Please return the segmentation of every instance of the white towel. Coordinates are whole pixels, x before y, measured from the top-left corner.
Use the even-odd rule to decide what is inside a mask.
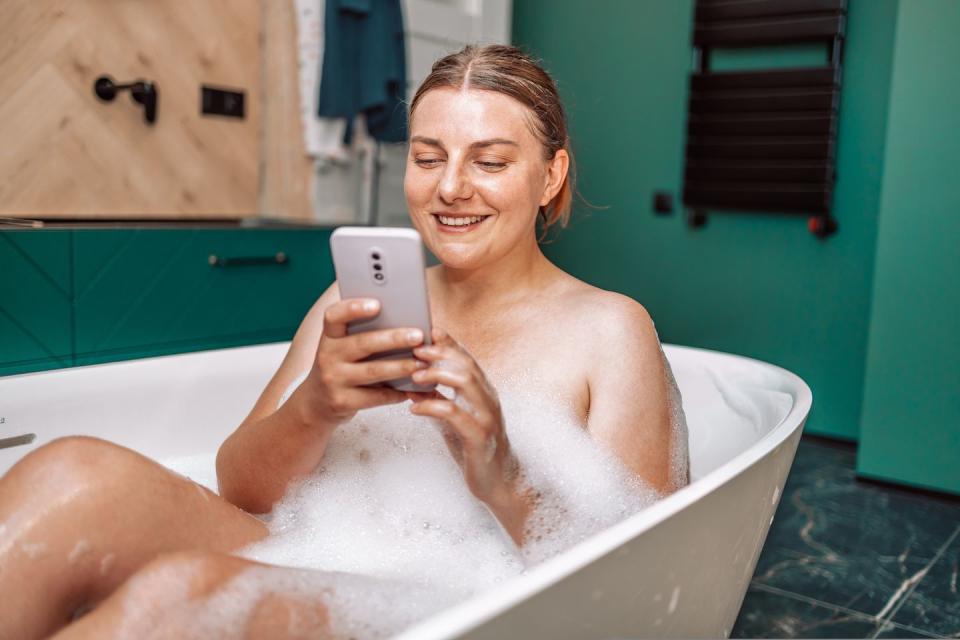
[[[322,160],[348,162],[352,157],[351,151],[342,144],[343,136],[346,126],[346,120],[342,118],[322,118],[317,115],[318,96],[322,69],[325,0],[294,0],[297,20],[299,86],[300,90],[300,107],[306,151],[307,155]]]

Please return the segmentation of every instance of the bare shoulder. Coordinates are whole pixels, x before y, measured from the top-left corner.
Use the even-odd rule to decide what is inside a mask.
[[[674,479],[680,471],[673,470],[671,452],[674,441],[669,392],[659,340],[650,315],[641,303],[625,295],[591,287],[581,289],[572,295],[570,304],[582,324],[590,328],[581,335],[580,363],[586,374],[588,392],[587,415],[587,431],[600,443],[609,448],[628,468],[664,495],[683,484]]]
[[[579,338],[582,342],[602,351],[625,346],[629,344],[659,351],[659,342],[652,318],[644,306],[633,298],[619,293],[602,289],[576,280],[564,296],[563,304],[569,311]]]

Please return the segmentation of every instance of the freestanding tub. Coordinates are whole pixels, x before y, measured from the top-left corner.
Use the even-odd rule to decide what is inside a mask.
[[[733,626],[782,491],[813,398],[808,386],[794,374],[766,363],[727,354],[668,345],[664,348],[682,393],[690,430],[691,485],[510,581],[430,617],[403,633],[402,638],[545,638],[726,637]],[[149,359],[0,378],[0,444],[30,439],[16,436],[36,434],[30,443],[0,449],[0,475],[30,450],[60,436],[81,434],[106,438],[159,460],[212,453],[242,420],[289,347],[282,343]]]

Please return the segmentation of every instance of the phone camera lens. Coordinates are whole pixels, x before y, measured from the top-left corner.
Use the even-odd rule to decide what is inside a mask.
[[[378,263],[375,263],[373,266],[374,270],[378,271],[382,270],[382,265]]]
[[[375,260],[379,260],[380,258],[380,254],[376,252],[374,252],[371,257]]]
[[[376,280],[383,280],[384,276],[383,274],[378,272],[379,273],[375,273],[374,276]]]

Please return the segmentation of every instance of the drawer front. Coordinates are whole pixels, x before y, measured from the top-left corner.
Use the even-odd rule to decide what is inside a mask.
[[[77,364],[193,350],[290,339],[311,305],[334,279],[329,250],[329,230],[299,229],[168,230],[164,229],[75,231],[75,303]],[[272,260],[280,252],[286,259],[279,264]],[[212,266],[210,256],[216,256],[218,263]]]
[[[8,230],[0,232],[0,375],[63,367],[72,363],[71,325],[70,231]]]

